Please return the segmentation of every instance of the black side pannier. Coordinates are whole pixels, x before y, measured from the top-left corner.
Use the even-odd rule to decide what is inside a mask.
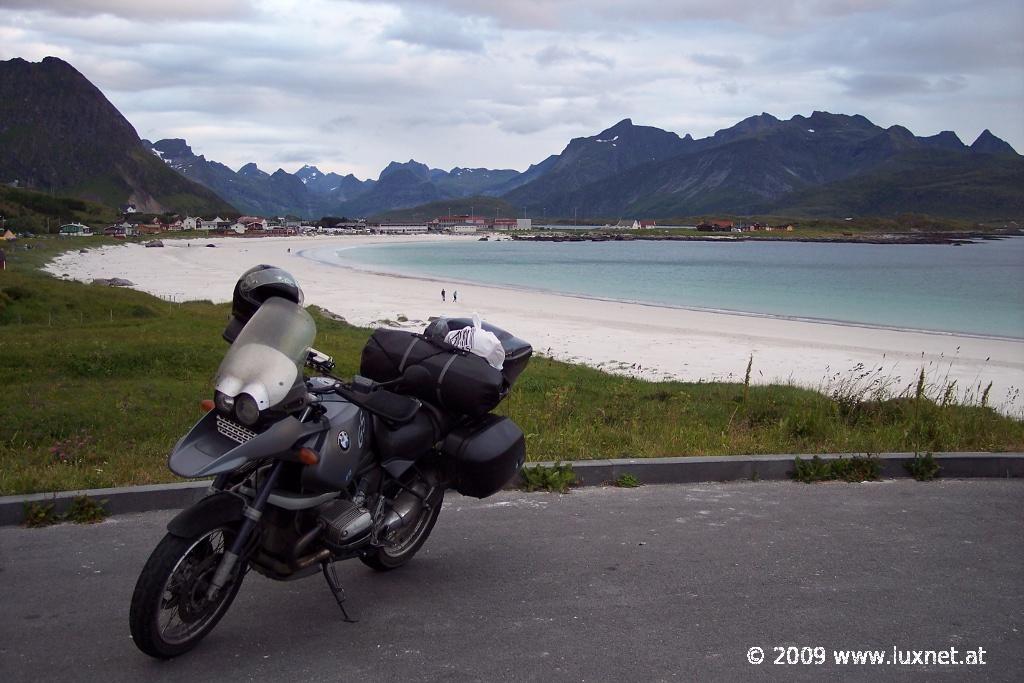
[[[491,367],[485,359],[444,344],[433,343],[416,334],[380,328],[374,331],[362,352],[360,374],[378,382],[387,382],[400,378],[410,368],[418,366],[422,371],[405,375],[411,380],[400,389],[454,414],[476,416],[484,414],[498,405],[507,393],[509,386],[501,372]]]
[[[472,424],[452,431],[444,440],[442,450],[450,460],[454,488],[463,495],[481,498],[494,494],[507,484],[521,469],[525,460],[525,439],[523,433],[513,421],[506,417],[488,415]]]

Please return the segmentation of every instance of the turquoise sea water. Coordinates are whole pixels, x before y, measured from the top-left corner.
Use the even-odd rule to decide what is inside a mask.
[[[1024,338],[1024,237],[956,247],[945,245],[886,245],[780,242],[493,242],[467,241],[383,244],[317,253],[314,258],[375,271],[427,276],[445,283],[473,282],[659,304],[905,328]],[[462,299],[469,300],[472,288],[461,284]]]

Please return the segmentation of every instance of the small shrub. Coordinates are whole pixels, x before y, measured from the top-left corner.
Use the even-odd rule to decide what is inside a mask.
[[[571,465],[559,462],[550,467],[536,466],[523,468],[521,475],[523,482],[522,487],[526,492],[545,491],[567,493],[569,488],[576,484],[576,476]]]
[[[2,291],[11,301],[16,301],[33,297],[32,296],[32,291],[24,287],[15,285],[5,287]]]
[[[129,314],[132,318],[141,319],[145,319],[157,317],[158,314],[151,308],[145,305],[135,305],[130,310]]]
[[[880,478],[881,464],[877,458],[869,456],[863,458],[855,456],[851,458],[840,458],[831,460],[832,469],[835,474],[834,478],[849,482],[876,481]]]
[[[794,463],[794,479],[806,483],[839,480],[850,482],[873,481],[880,479],[881,465],[877,458],[870,456],[864,457],[840,458],[825,460],[816,455],[809,461],[796,457]]]
[[[34,528],[47,526],[62,522],[83,523],[97,523],[107,518],[108,514],[104,507],[108,500],[96,500],[84,495],[73,499],[66,513],[62,515],[55,514],[55,504],[32,502],[24,504],[23,524],[27,527]]]
[[[408,317],[403,314],[399,314],[397,317],[397,321],[401,323],[403,323],[408,322]]]
[[[63,517],[64,520],[76,523],[95,523],[103,521],[107,517],[107,513],[104,507],[107,501],[103,500],[98,501],[83,495],[73,499],[69,508]]]
[[[915,479],[919,481],[929,481],[935,479],[939,474],[941,468],[931,452],[928,452],[923,455],[916,454],[913,460],[904,465],[909,474]]]
[[[54,462],[58,464],[71,465],[76,465],[82,462],[84,451],[92,444],[92,438],[85,432],[83,431],[78,434],[70,436],[55,443],[49,450]]]
[[[627,472],[620,475],[613,483],[614,486],[622,488],[633,488],[641,486],[640,480],[632,474]]]
[[[31,528],[35,528],[47,526],[57,523],[59,519],[55,512],[54,504],[50,503],[26,502],[23,507],[24,512],[23,521],[24,526]]]

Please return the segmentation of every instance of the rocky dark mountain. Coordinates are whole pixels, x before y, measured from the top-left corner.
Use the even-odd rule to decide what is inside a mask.
[[[543,169],[534,179],[504,194],[503,198],[517,206],[527,206],[533,209],[551,207],[553,211],[562,212],[572,205],[562,201],[566,194],[574,193],[591,184],[627,172],[639,166],[681,154],[691,148],[694,143],[691,137],[679,138],[676,134],[652,127],[635,126],[630,119],[626,119],[594,136],[572,139],[562,153],[542,163]]]
[[[70,65],[55,57],[47,57],[37,64],[18,58],[0,62],[0,175],[0,182],[18,181],[21,186],[99,202],[111,206],[133,202],[141,211],[156,212],[171,211],[196,214],[232,213],[233,207],[207,188],[173,171],[145,150],[134,128],[92,83]]]
[[[1007,143],[994,135],[986,128],[971,145],[971,149],[976,152],[992,154],[996,154],[1017,155],[1016,151]]]
[[[305,165],[294,174],[306,187],[310,192],[327,197],[334,202],[344,201],[359,195],[373,187],[375,181],[371,180],[361,181],[352,174],[343,176],[333,172],[324,173],[314,166]]]
[[[440,200],[482,195],[494,196],[522,174],[513,170],[494,170],[483,168],[454,168],[450,171],[430,168],[426,165],[411,159],[406,163],[391,162],[380,174],[375,184],[369,191],[339,205],[335,210],[335,215],[364,216],[376,214],[394,209],[413,207]]]
[[[624,167],[614,171],[613,163],[587,165],[587,159],[602,158],[593,148],[609,144],[609,131],[628,130],[632,124],[627,120],[594,137],[574,140],[548,170],[532,181],[503,196],[513,204],[546,215],[631,216],[663,217],[721,213],[788,211],[809,214],[889,215],[910,212],[977,217],[1020,216],[1020,192],[1012,186],[1024,163],[1008,144],[985,131],[969,149],[950,131],[921,139],[900,125],[883,129],[863,117],[816,112],[784,121],[767,114],[752,117],[703,139],[680,138],[662,131],[663,156],[645,161],[640,153],[625,155]],[[593,168],[589,176],[575,169]],[[604,160],[615,157],[605,152]]]
[[[236,172],[223,164],[206,159],[204,155],[196,155],[186,141],[181,139],[164,139],[152,144],[142,141],[171,168],[212,190],[229,201],[244,213],[258,215],[293,215],[310,218],[326,215],[341,202],[364,191],[373,185],[373,181],[360,181],[351,175],[343,176],[332,173],[324,174],[314,167],[307,165],[293,175],[279,169],[272,174],[262,171],[253,163],[246,164]]]
[[[223,196],[244,212],[259,215],[294,215],[306,218],[318,218],[325,215],[364,216],[392,209],[410,207],[436,200],[481,195],[495,195],[522,174],[513,170],[494,170],[483,168],[454,168],[450,171],[434,169],[413,160],[404,163],[392,162],[381,173],[378,179],[360,180],[351,174],[324,173],[314,166],[305,165],[293,174],[280,170],[268,175],[253,163],[246,164],[236,172],[224,165],[195,154],[185,140],[166,139],[148,145],[168,166]]]

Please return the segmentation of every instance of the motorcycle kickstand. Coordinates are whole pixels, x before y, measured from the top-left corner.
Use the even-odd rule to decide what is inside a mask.
[[[346,598],[344,589],[338,579],[332,562],[324,561],[322,565],[323,574],[342,612],[344,617],[343,621],[350,623],[358,623],[358,619],[352,619],[347,612],[344,605]]]

